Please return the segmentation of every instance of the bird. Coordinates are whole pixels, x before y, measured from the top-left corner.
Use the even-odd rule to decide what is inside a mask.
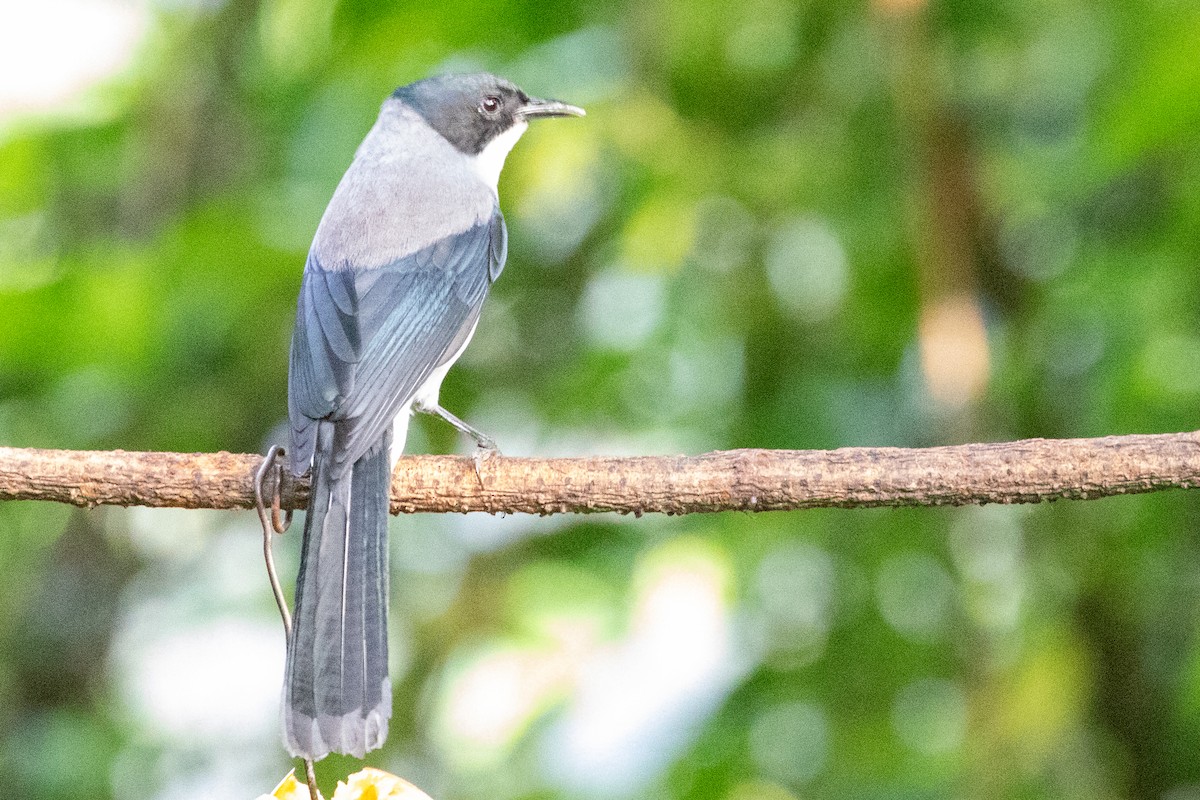
[[[312,472],[296,587],[294,621],[287,645],[282,712],[285,748],[294,756],[316,761],[333,751],[361,758],[385,742],[392,703],[387,654],[388,558],[387,529],[390,478],[413,412],[435,414],[475,440],[479,452],[496,453],[495,442],[439,405],[439,390],[444,377],[471,340],[492,283],[500,276],[507,257],[507,230],[498,199],[498,179],[506,157],[533,119],[584,115],[584,109],[564,102],[532,97],[507,80],[486,73],[438,75],[400,87],[384,100],[377,120],[357,150],[318,224],[303,272],[289,357],[288,406],[290,435],[289,470],[297,476]]]

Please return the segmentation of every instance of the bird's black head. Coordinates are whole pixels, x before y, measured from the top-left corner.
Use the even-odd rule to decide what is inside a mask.
[[[583,116],[583,109],[557,101],[532,98],[509,81],[487,73],[442,75],[419,81],[397,89],[393,95],[415,110],[439,133],[459,150],[469,155],[479,155],[490,142],[516,125],[532,118],[551,116]]]

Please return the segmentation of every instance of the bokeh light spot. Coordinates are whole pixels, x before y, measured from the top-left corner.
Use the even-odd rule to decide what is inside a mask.
[[[967,697],[958,684],[946,680],[926,678],[914,681],[901,689],[895,699],[892,711],[893,727],[900,739],[913,750],[929,755],[941,754],[960,747],[966,733],[967,717]]]

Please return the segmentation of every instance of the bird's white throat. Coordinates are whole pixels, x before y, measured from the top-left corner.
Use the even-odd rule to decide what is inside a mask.
[[[513,147],[528,127],[528,123],[524,121],[519,121],[509,129],[492,140],[485,147],[474,159],[474,167],[481,178],[496,192],[498,187],[498,179],[506,158]]]

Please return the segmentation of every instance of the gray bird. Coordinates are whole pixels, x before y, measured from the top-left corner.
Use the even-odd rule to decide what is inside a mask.
[[[289,372],[290,470],[298,476],[311,469],[311,490],[295,597],[294,625],[287,651],[283,717],[286,748],[295,756],[318,759],[333,751],[361,757],[384,742],[392,704],[387,665],[388,545],[386,540],[391,469],[403,448],[412,411],[438,415],[491,451],[493,442],[438,405],[439,385],[472,337],[490,287],[505,265],[507,230],[498,202],[497,181],[506,156],[534,117],[583,116],[583,109],[557,101],[532,98],[511,83],[488,74],[438,76],[399,88],[383,103],[379,118],[359,148],[320,221],[305,265],[291,346]]]

